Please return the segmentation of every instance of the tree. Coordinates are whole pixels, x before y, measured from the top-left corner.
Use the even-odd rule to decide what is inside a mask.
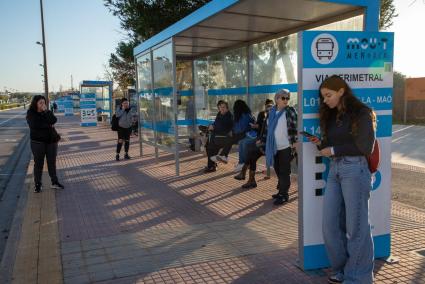
[[[109,60],[109,65],[112,70],[112,77],[122,90],[126,90],[128,86],[131,86],[135,84],[135,68],[133,58],[133,49],[136,44],[136,41],[130,41],[128,42],[120,42],[116,50],[116,54],[112,53]]]
[[[113,76],[115,80],[122,89],[126,89],[129,85],[134,85],[135,79],[133,53],[133,49],[142,41],[148,39],[202,6],[208,2],[207,0],[144,0],[140,1],[118,0],[104,0],[104,5],[111,11],[114,16],[118,16],[121,22],[121,27],[127,32],[128,40],[120,42],[114,54],[110,54],[109,65],[113,71]]]
[[[385,30],[392,26],[393,24],[393,18],[397,17],[396,11],[395,7],[393,3],[394,0],[381,0],[380,12],[379,27],[380,30]]]
[[[105,6],[116,16],[118,16],[121,22],[121,26],[128,34],[130,38],[135,38],[142,41],[147,39],[171,25],[205,4],[210,1],[206,0],[141,0],[137,1],[121,0],[104,0]]]

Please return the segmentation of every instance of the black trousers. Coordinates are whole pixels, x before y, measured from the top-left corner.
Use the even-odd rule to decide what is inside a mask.
[[[228,137],[222,150],[221,153],[222,156],[226,156],[227,157],[233,145],[238,143],[240,140],[244,138],[246,134],[244,132],[242,133],[233,134],[233,136],[229,137]]]
[[[33,154],[34,160],[34,182],[41,185],[42,181],[42,173],[44,165],[44,160],[47,159],[48,171],[50,177],[53,184],[58,181],[56,173],[56,162],[58,143],[47,143],[35,141],[31,141],[31,149]]]
[[[290,181],[291,167],[291,147],[289,147],[278,151],[274,157],[274,167],[278,180],[279,190],[279,194],[285,198],[288,198],[288,194],[291,183]]]
[[[125,128],[119,127],[118,130],[118,140],[124,140],[124,148],[126,153],[128,153],[129,149],[129,145],[130,137],[132,130],[132,128]],[[118,141],[117,143],[116,152],[118,154],[120,153],[122,146],[123,143]]]
[[[249,167],[250,171],[256,171],[256,164],[259,158],[264,155],[260,148],[254,145],[250,147],[249,146],[247,157],[248,157],[247,162],[248,165],[249,163]]]
[[[212,137],[208,144],[207,145],[206,149],[208,158],[208,165],[207,163],[208,168],[214,167],[216,166],[214,162],[210,159],[211,157],[217,155],[220,149],[221,149],[225,146],[227,142],[230,138],[228,137]]]

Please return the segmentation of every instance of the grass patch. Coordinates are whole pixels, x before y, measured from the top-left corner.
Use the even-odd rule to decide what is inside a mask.
[[[14,103],[10,104],[0,104],[0,110],[10,109],[13,108],[22,106],[24,104],[17,103]]]

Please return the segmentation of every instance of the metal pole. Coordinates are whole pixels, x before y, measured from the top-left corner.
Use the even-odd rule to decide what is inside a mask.
[[[156,129],[156,112],[157,112],[155,104],[156,104],[155,101],[156,98],[155,91],[154,65],[153,54],[154,51],[152,49],[148,52],[150,53],[151,67],[151,88],[152,94],[151,99],[152,97],[153,111],[153,125],[155,154],[155,158],[157,159],[159,158],[158,147],[158,137]]]
[[[173,100],[174,120],[173,118],[174,129],[175,149],[174,147],[175,153],[175,159],[176,163],[175,165],[176,175],[179,176],[180,172],[179,150],[179,142],[178,137],[179,139],[178,118],[178,114],[177,93],[177,87],[176,68],[177,68],[175,44],[175,38],[173,37],[171,42],[172,54],[172,69],[173,77],[172,75],[173,81]]]
[[[42,44],[41,44],[43,48],[43,56],[44,64],[43,62],[44,72],[44,86],[45,92],[46,104],[49,105],[49,97],[48,84],[47,65],[46,46],[45,34],[44,25],[43,7],[43,3],[42,0],[40,0],[41,23],[42,29]]]

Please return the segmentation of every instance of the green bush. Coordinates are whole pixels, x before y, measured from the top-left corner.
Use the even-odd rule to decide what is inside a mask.
[[[21,104],[17,103],[13,103],[11,104],[0,104],[0,110],[9,109],[21,106]]]

